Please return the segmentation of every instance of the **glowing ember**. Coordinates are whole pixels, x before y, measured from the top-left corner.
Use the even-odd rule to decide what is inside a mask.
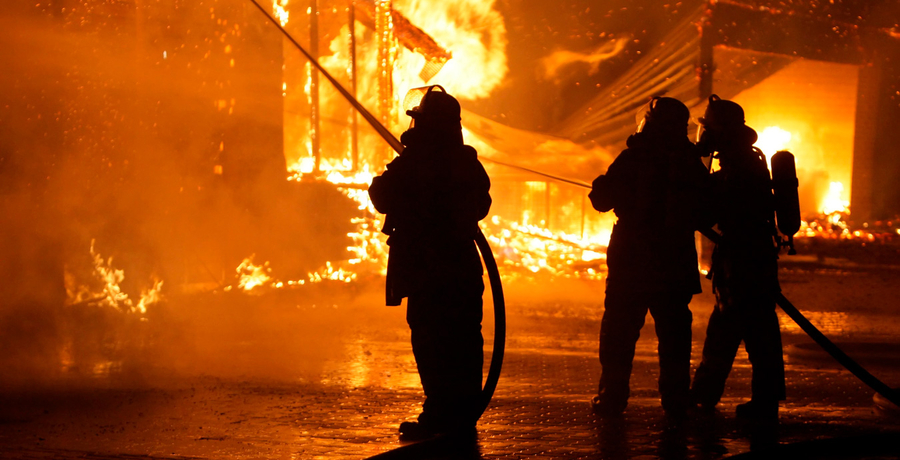
[[[561,232],[553,232],[545,228],[533,225],[506,221],[494,215],[490,220],[483,222],[481,226],[488,240],[494,248],[498,262],[508,269],[500,273],[506,280],[520,277],[524,274],[547,274],[553,276],[572,277],[588,279],[599,279],[604,268],[606,255],[605,251],[609,241],[608,234],[586,239]]]
[[[840,213],[849,214],[849,200],[844,199],[844,185],[840,182],[831,182],[830,184],[829,191],[824,200],[822,212],[827,215],[839,215]]]
[[[357,276],[355,273],[343,270],[344,269],[333,267],[330,262],[326,262],[326,267],[321,271],[309,274],[309,280],[314,283],[326,280],[348,282],[355,280]]]

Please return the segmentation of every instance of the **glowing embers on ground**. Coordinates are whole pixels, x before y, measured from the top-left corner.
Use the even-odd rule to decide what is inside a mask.
[[[95,250],[95,240],[91,240],[90,252],[93,266],[92,275],[96,282],[89,286],[84,284],[78,285],[73,275],[67,269],[66,274],[67,305],[93,304],[106,305],[117,309],[122,312],[135,313],[142,315],[146,314],[148,306],[163,301],[162,291],[163,281],[156,279],[151,282],[151,287],[142,290],[140,298],[136,304],[121,288],[120,284],[125,278],[124,270],[114,268],[112,257],[105,259]]]
[[[800,230],[797,237],[816,237],[849,238],[862,238],[874,241],[877,237],[872,233],[868,232],[865,228],[851,231],[845,219],[850,215],[849,206],[849,200],[845,199],[844,185],[840,182],[831,182],[820,215],[808,221],[802,221]]]
[[[609,239],[608,233],[599,237],[587,239],[561,232],[553,232],[543,227],[504,220],[496,215],[483,221],[481,227],[494,250],[498,263],[502,265],[501,274],[505,279],[514,279],[525,275],[538,274],[589,279],[599,279],[605,270],[606,249]]]
[[[326,263],[325,267],[318,271],[308,273],[307,279],[281,281],[270,276],[271,270],[268,261],[259,266],[253,262],[255,254],[242,261],[236,269],[237,275],[237,287],[240,291],[259,293],[265,288],[272,288],[277,289],[288,287],[302,286],[308,283],[319,283],[325,281],[335,281],[348,283],[357,279],[357,273],[333,265],[330,261]],[[225,286],[224,291],[231,291],[234,286]]]
[[[605,271],[606,247],[609,241],[609,232],[590,238],[552,231],[538,225],[524,224],[494,216],[482,221],[481,227],[492,247],[499,264],[502,265],[501,274],[505,280],[538,275],[560,276],[586,279],[600,279]],[[358,173],[331,169],[324,179],[335,184],[349,197],[358,203],[362,215],[352,220],[356,230],[347,234],[352,243],[347,248],[351,256],[346,260],[326,262],[325,267],[309,274],[305,280],[280,281],[272,273],[267,261],[260,265],[253,262],[252,256],[244,260],[237,268],[237,288],[247,293],[261,287],[277,289],[328,281],[350,282],[373,275],[380,277],[386,273],[388,253],[387,237],[379,231],[383,225],[383,215],[377,213],[369,200],[367,189],[373,175],[366,167]],[[304,173],[297,171],[290,180],[304,180]]]

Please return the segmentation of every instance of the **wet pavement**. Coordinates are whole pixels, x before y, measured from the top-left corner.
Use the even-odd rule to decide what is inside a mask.
[[[168,366],[157,363],[135,374],[100,368],[91,378],[61,378],[51,386],[45,383],[4,391],[0,413],[0,458],[165,459],[204,458],[365,458],[401,447],[396,431],[399,421],[415,419],[422,398],[401,308],[380,307],[377,285],[327,306],[278,309],[279,326],[248,325],[254,332],[226,349],[227,360],[197,350]],[[665,421],[656,389],[656,341],[650,317],[638,345],[632,381],[632,398],[623,419],[603,420],[592,413],[589,403],[599,376],[596,348],[602,301],[602,283],[560,279],[548,283],[520,281],[509,286],[508,342],[502,377],[491,405],[479,423],[477,442],[466,447],[434,458],[721,458],[791,443],[885,433],[900,435],[900,419],[876,412],[871,390],[809,346],[810,341],[782,314],[783,335],[786,347],[788,399],[783,405],[777,427],[740,423],[734,416],[735,406],[749,398],[750,368],[742,348],[717,413],[676,425]],[[883,356],[900,342],[900,317],[896,301],[900,296],[900,270],[816,266],[786,263],[781,277],[785,295],[834,341],[853,343],[859,360],[889,385],[900,386],[900,357]],[[694,298],[693,366],[697,365],[712,300],[708,292]],[[241,303],[291,303],[288,295],[260,297]],[[279,343],[292,340],[293,352],[282,354]],[[290,360],[315,361],[315,365],[292,367]],[[486,344],[491,344],[491,319],[486,320]],[[273,364],[280,363],[279,372],[262,372]],[[297,332],[287,335],[281,326]]]

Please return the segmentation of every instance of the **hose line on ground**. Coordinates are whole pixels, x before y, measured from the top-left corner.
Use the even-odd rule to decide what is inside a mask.
[[[788,316],[810,337],[822,348],[837,361],[865,384],[900,408],[900,394],[873,375],[848,355],[829,339],[804,316],[782,293],[778,291],[775,301]],[[700,232],[715,244],[721,239],[721,235],[711,229]]]
[[[479,231],[475,240],[483,259],[491,283],[495,313],[495,327],[494,346],[490,368],[482,394],[484,399],[480,416],[489,403],[499,379],[505,347],[505,306],[498,268],[484,234]],[[842,365],[849,370],[865,384],[896,405],[900,407],[900,397],[897,392],[875,377],[840,349],[823,334],[798,310],[780,292],[775,299],[778,304],[802,329],[806,333]],[[332,84],[398,154],[402,152],[403,146],[395,136],[384,126],[332,76],[288,33],[274,17],[255,0],[250,0],[282,33]],[[575,180],[560,177],[517,165],[486,159],[500,165],[529,172],[584,188],[592,188],[588,184]],[[702,233],[715,243],[720,235],[711,231]]]

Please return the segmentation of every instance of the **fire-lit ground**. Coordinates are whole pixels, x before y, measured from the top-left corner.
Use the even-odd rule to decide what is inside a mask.
[[[4,390],[0,412],[1,458],[363,458],[398,447],[397,423],[414,418],[422,401],[402,308],[381,307],[379,284],[354,292],[322,290],[316,300],[277,296],[226,296],[172,300],[167,310],[145,323],[164,323],[169,335],[156,340],[181,346],[177,353],[159,344],[158,354],[171,353],[171,360],[147,359],[148,364],[114,362],[86,371],[64,373],[57,385]],[[587,405],[600,372],[596,357],[596,337],[602,312],[602,283],[560,279],[542,290],[521,280],[509,285],[509,338],[503,376],[490,408],[480,422],[477,451],[461,454],[465,458],[515,458],[519,457],[570,458],[625,457],[717,458],[768,445],[825,438],[900,431],[900,420],[875,413],[871,390],[813,349],[795,350],[811,341],[783,317],[789,396],[781,412],[781,424],[774,432],[737,424],[733,416],[734,406],[749,396],[749,366],[744,352],[739,355],[720,411],[713,420],[694,421],[682,429],[671,429],[663,420],[656,390],[657,369],[652,325],[649,321],[639,342],[632,385],[633,397],[623,423],[599,421]],[[781,278],[786,295],[831,337],[839,341],[890,343],[896,348],[900,331],[895,302],[900,294],[900,267],[866,267],[828,264],[802,259],[784,265]],[[856,351],[864,365],[890,385],[900,385],[900,368],[888,345]],[[708,292],[694,299],[694,366],[698,358],[712,301]]]

